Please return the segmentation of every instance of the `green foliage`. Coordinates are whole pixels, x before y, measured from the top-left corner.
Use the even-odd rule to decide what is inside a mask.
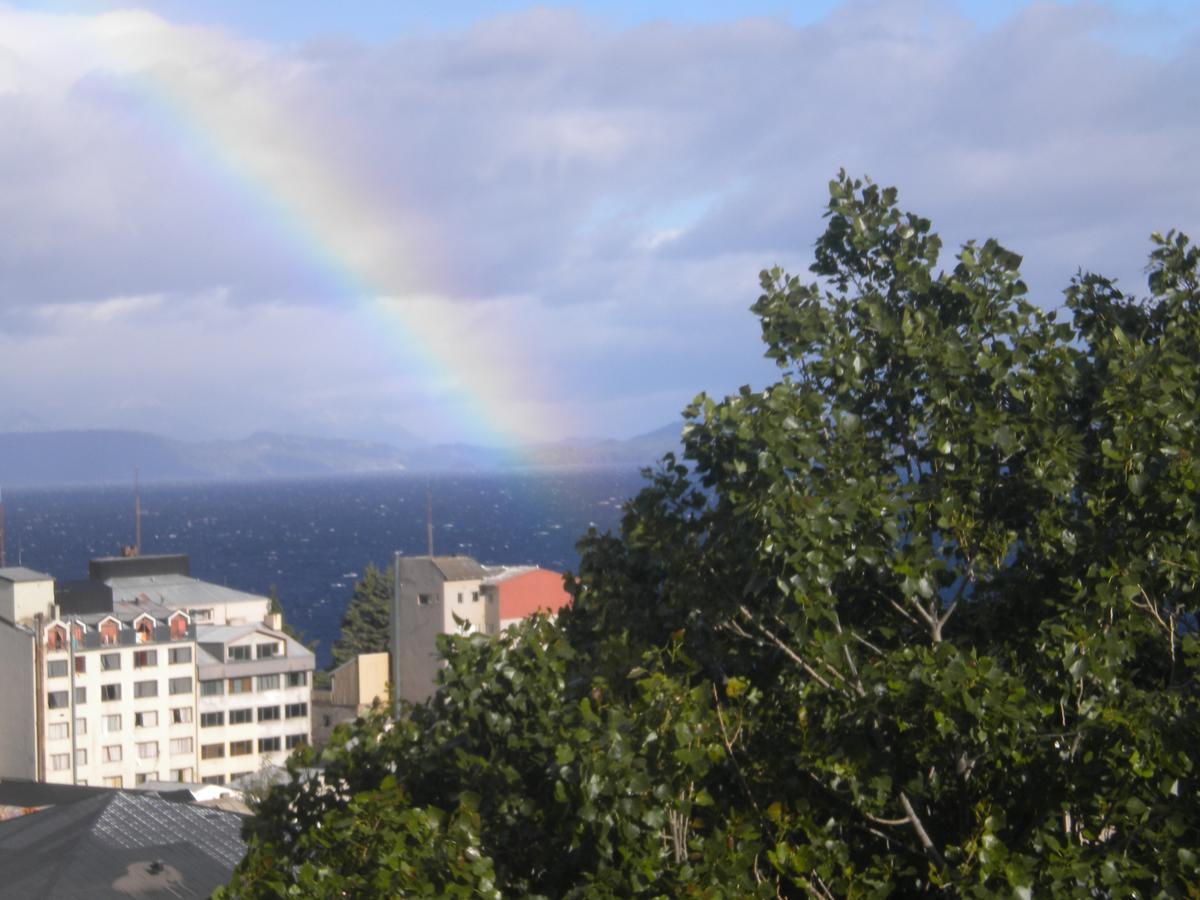
[[[1181,235],[1154,236],[1147,300],[1131,299],[1102,277],[1080,274],[1066,291],[1069,324],[1027,301],[1017,256],[993,241],[963,246],[951,271],[937,271],[940,243],[927,220],[898,210],[895,191],[841,176],[832,183],[827,228],[816,247],[813,284],[773,269],[754,308],[780,381],[717,401],[701,395],[687,411],[683,463],[669,457],[627,508],[619,536],[590,534],[583,540],[573,606],[556,625],[539,620],[508,636],[449,639],[439,694],[394,724],[380,714],[342,732],[326,757],[325,788],[298,780],[268,796],[231,896],[297,891],[307,865],[356,879],[347,890],[398,891],[397,858],[442,881],[513,896],[866,896],[943,892],[957,896],[1186,896],[1200,891],[1200,781],[1192,755],[1200,740],[1198,608],[1200,549],[1200,253]],[[361,804],[389,802],[392,838],[355,858],[352,844],[313,836],[350,819]],[[427,852],[405,844],[424,815],[437,816]]]
[[[388,651],[390,635],[390,619],[392,588],[392,567],[382,570],[368,563],[361,577],[355,584],[351,598],[341,621],[340,634],[331,649],[334,667],[338,666],[361,654]]]

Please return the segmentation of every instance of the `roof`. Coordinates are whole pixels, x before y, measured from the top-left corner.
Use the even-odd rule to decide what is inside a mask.
[[[53,576],[43,573],[21,566],[0,568],[0,580],[16,583],[35,582],[40,581],[53,580]]]
[[[111,792],[108,788],[77,785],[56,784],[18,780],[0,780],[0,806],[33,807],[42,807],[74,802],[89,797]]]
[[[485,575],[483,568],[477,561],[470,557],[464,556],[447,556],[443,557],[426,557],[439,571],[446,581],[481,580]]]
[[[0,884],[7,895],[55,898],[112,897],[208,897],[218,885],[226,883],[246,850],[240,835],[242,820],[239,815],[206,807],[170,802],[152,794],[106,791],[100,794],[0,823]]]
[[[484,566],[485,574],[485,583],[490,584],[495,584],[535,570],[539,567],[532,565],[525,565],[509,566],[499,565],[497,566]]]
[[[269,598],[182,575],[151,575],[113,578],[104,582],[112,588],[114,602],[130,602],[140,597],[172,607],[198,607],[241,602],[263,602]]]
[[[130,624],[141,615],[149,615],[161,622],[166,622],[170,616],[178,612],[175,608],[156,603],[146,603],[114,602],[111,609],[107,611],[78,614],[69,614],[66,618],[79,621],[88,625],[96,625],[108,618],[115,618],[124,624]]]

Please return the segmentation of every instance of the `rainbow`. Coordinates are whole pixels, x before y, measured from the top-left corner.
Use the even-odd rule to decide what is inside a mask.
[[[299,112],[302,98],[291,97],[277,84],[265,87],[257,69],[269,52],[205,29],[177,27],[146,12],[116,12],[81,18],[86,42],[92,45],[102,68],[137,85],[164,119],[213,160],[214,166],[249,195],[253,204],[287,240],[303,264],[316,267],[362,323],[364,335],[381,342],[385,353],[422,373],[421,383],[435,393],[448,425],[469,435],[469,442],[507,448],[554,431],[531,396],[534,380],[512,350],[520,341],[478,305],[452,301],[434,287],[445,282],[444,268],[418,220],[384,207],[335,155],[327,140],[306,127]]]

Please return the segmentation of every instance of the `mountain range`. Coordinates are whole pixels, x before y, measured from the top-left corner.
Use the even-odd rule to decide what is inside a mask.
[[[144,432],[113,430],[50,431],[0,433],[0,486],[123,483],[129,481],[135,466],[143,480],[243,479],[405,471],[452,470],[475,471],[521,467],[576,466],[617,464],[650,465],[667,452],[679,450],[680,424],[671,424],[628,440],[578,439],[501,449],[464,444],[427,444],[405,436],[398,445],[383,443],[260,432],[240,440],[184,441]]]

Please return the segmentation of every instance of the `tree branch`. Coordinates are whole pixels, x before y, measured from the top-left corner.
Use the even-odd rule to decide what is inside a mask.
[[[926,852],[940,867],[947,868],[946,861],[932,841],[915,810],[907,797],[906,793],[902,791],[899,796],[901,804],[907,814],[907,818]]]

